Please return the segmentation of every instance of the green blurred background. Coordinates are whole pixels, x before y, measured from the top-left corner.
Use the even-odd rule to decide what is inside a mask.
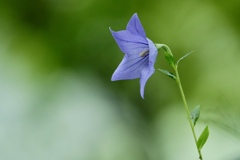
[[[123,55],[109,32],[109,27],[116,31],[124,29],[131,16],[137,12],[148,36],[153,42],[167,44],[177,59],[191,51],[195,52],[182,61],[179,67],[184,89],[191,108],[200,104],[202,109],[200,121],[196,128],[199,135],[207,123],[210,129],[210,137],[203,150],[204,160],[240,160],[240,119],[239,115],[240,75],[239,71],[240,65],[240,21],[240,1],[236,0],[225,1],[157,0],[148,1],[138,0],[124,0],[120,1],[108,0],[20,0],[0,0],[0,159],[7,160],[141,160],[174,160],[178,159],[191,160],[197,160],[197,152],[179,93],[178,89],[174,81],[157,71],[149,80],[145,89],[145,100],[141,99],[139,91],[139,80],[111,82],[110,77],[122,59]],[[170,69],[160,51],[155,68]]]

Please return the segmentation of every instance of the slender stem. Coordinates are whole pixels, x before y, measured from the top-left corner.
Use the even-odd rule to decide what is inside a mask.
[[[172,66],[174,70],[176,75],[176,79],[175,79],[179,87],[180,92],[181,94],[185,109],[187,113],[188,120],[191,127],[192,132],[196,146],[198,151],[199,157],[200,160],[203,160],[202,153],[201,154],[201,149],[198,147],[197,142],[197,137],[195,131],[194,126],[191,120],[191,117],[188,106],[185,96],[182,86],[180,78],[178,71],[178,64],[179,60],[176,64],[173,57],[173,55],[170,49],[167,45],[163,44],[155,44],[155,46],[156,46],[158,50],[162,48],[165,50],[165,57],[170,65]]]
[[[194,126],[191,120],[190,114],[187,102],[185,96],[182,86],[180,78],[178,71],[178,66],[176,66],[175,65],[174,70],[176,74],[176,81],[179,87],[180,92],[181,94],[185,109],[187,113],[188,120],[190,124],[192,132],[195,142],[196,146],[198,151],[199,157],[200,160],[203,160],[202,153],[201,154],[201,150],[202,149],[198,148],[197,141],[196,132],[195,134]]]

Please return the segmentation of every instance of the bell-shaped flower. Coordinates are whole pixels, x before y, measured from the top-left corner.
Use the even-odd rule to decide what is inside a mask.
[[[139,19],[137,14],[135,13],[130,20],[127,25],[126,30],[117,31],[117,32],[110,30],[114,38],[122,52],[125,54],[123,59],[113,74],[111,79],[112,81],[121,80],[128,80],[133,79],[140,78],[140,93],[143,99],[144,97],[144,90],[146,83],[149,78],[154,72],[155,71],[154,66],[156,59],[158,51],[156,47],[152,41],[146,37],[146,35],[141,23]]]

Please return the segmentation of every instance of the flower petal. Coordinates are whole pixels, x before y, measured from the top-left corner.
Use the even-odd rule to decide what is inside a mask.
[[[142,68],[140,79],[140,93],[142,98],[144,98],[144,91],[146,83],[149,78],[155,71],[155,70],[156,69],[147,67],[143,69]]]
[[[121,80],[126,80],[138,78],[141,76],[142,72],[145,68],[148,68],[149,64],[148,55],[144,56],[145,57],[141,57],[138,55],[125,55],[121,63],[120,63],[118,67],[113,74],[111,79],[112,81]]]
[[[114,38],[122,52],[126,54],[140,54],[144,49],[148,48],[148,43],[147,39],[137,35],[135,35],[126,30],[119,31],[117,32],[110,30]]]
[[[157,49],[151,40],[147,38],[149,46],[149,60],[148,67],[142,69],[144,70],[141,71],[140,82],[140,93],[142,97],[143,99],[144,97],[144,91],[146,83],[150,76],[155,72],[154,65],[156,60],[157,54]]]
[[[154,65],[157,57],[158,51],[156,47],[153,42],[149,39],[147,38],[149,49],[149,67],[154,68]]]
[[[141,35],[142,37],[146,38],[146,35],[143,27],[138,17],[137,13],[135,13],[131,18],[128,23],[127,26],[127,30],[133,34],[137,35]]]

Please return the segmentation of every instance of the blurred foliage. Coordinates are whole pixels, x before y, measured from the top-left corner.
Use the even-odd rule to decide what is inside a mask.
[[[1,0],[0,5],[0,139],[0,159],[80,159],[88,160],[147,159],[176,159],[180,157],[184,159],[194,159],[196,155],[194,150],[190,153],[194,144],[188,135],[190,131],[185,120],[183,109],[178,89],[173,81],[158,71],[151,77],[146,86],[145,97],[143,101],[139,95],[139,80],[110,82],[111,75],[121,60],[123,55],[110,34],[109,27],[115,30],[123,30],[133,13],[137,12],[149,38],[155,42],[167,44],[171,49],[175,57],[179,58],[191,51],[195,52],[180,63],[180,71],[187,98],[191,106],[201,105],[202,110],[200,119],[201,123],[210,123],[210,136],[203,154],[208,159],[230,159],[239,156],[239,135],[240,131],[239,118],[239,98],[240,76],[237,70],[240,66],[239,60],[240,40],[239,6],[240,2],[236,0],[226,1],[190,1],[162,0],[158,1],[128,0],[117,1],[111,0],[39,0],[35,1],[27,0]],[[160,51],[156,68],[169,69]],[[230,133],[236,137],[237,142],[227,136],[221,134]],[[228,146],[224,151],[220,154],[218,146]],[[182,147],[183,140],[186,146]],[[217,145],[218,150],[214,149]]]

